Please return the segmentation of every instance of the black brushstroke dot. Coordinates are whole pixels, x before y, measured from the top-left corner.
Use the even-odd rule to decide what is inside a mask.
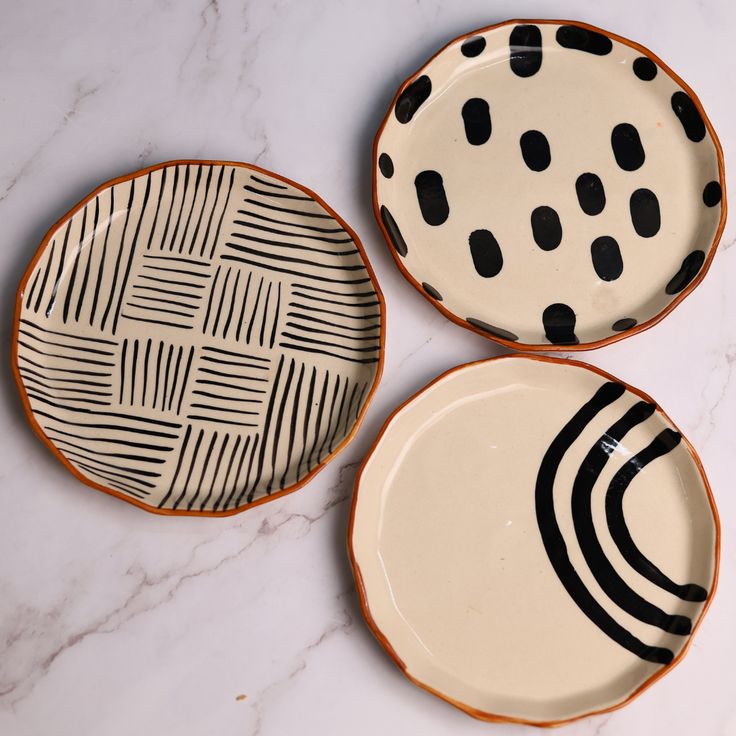
[[[607,236],[602,236],[595,239],[591,245],[591,256],[594,268],[599,278],[605,281],[613,281],[619,278],[623,271],[624,266],[619,246],[617,242],[613,237]]]
[[[484,278],[490,278],[495,276],[501,271],[503,264],[503,257],[499,244],[491,232],[485,229],[480,229],[472,232],[469,237],[470,250],[474,266],[477,273]]]
[[[704,188],[702,197],[706,206],[710,207],[714,207],[721,201],[722,193],[720,183],[717,181],[711,181]]]
[[[415,186],[418,200],[422,215],[426,223],[432,226],[437,226],[443,224],[449,216],[449,207],[443,184],[442,176],[434,170],[426,170],[419,173],[415,179]]]
[[[645,160],[645,154],[638,131],[634,126],[628,123],[620,123],[613,128],[611,135],[611,144],[617,164],[623,169],[627,171],[633,171],[641,167]]]
[[[426,75],[422,75],[408,85],[398,97],[395,107],[395,115],[398,121],[403,124],[409,123],[419,108],[427,99],[431,93],[432,86],[430,78]]]
[[[613,331],[620,332],[628,330],[632,328],[637,325],[637,320],[632,318],[622,318],[613,323],[612,328]]]
[[[509,40],[510,52],[510,68],[517,76],[527,78],[538,72],[542,63],[542,38],[540,29],[534,25],[517,25],[512,29]]]
[[[382,153],[379,157],[378,163],[380,171],[385,178],[391,178],[394,173],[394,165],[392,160],[390,156],[386,153]]]
[[[461,51],[463,55],[470,58],[478,56],[486,48],[486,40],[481,36],[474,36],[464,41],[461,46]]]
[[[475,327],[495,337],[514,342],[518,341],[519,337],[513,332],[491,325],[484,321],[467,316],[466,321]]]
[[[562,229],[559,217],[556,211],[552,208],[548,206],[539,206],[532,211],[531,218],[531,226],[534,239],[539,248],[545,251],[549,251],[553,250],[559,246],[562,238]]]
[[[642,56],[637,58],[633,63],[633,71],[638,78],[644,81],[651,81],[656,77],[657,71],[657,66],[652,60],[647,57]]]
[[[408,248],[399,228],[390,212],[383,204],[380,209],[380,213],[382,221],[394,248],[400,256],[405,257],[408,252]]]
[[[565,48],[577,50],[601,56],[606,55],[612,51],[612,42],[608,37],[600,33],[588,30],[577,26],[569,25],[565,25],[558,28],[556,35],[556,39],[559,44]]]
[[[544,170],[550,165],[551,159],[550,147],[546,136],[541,132],[537,130],[527,130],[520,138],[520,149],[525,163],[531,170],[539,172]]]
[[[579,176],[576,181],[575,186],[578,199],[581,209],[588,215],[594,216],[599,214],[604,209],[606,201],[605,192],[600,178],[594,173],[587,172]]]
[[[487,101],[481,98],[471,98],[465,102],[462,108],[462,115],[466,137],[469,143],[476,146],[481,145],[487,142],[491,136],[492,126],[489,105]]]
[[[425,292],[434,299],[438,301],[443,301],[443,298],[440,292],[435,289],[434,287],[427,283],[423,281],[422,287]]]
[[[542,320],[546,336],[550,343],[561,345],[574,345],[580,343],[574,332],[576,321],[576,316],[572,308],[565,304],[561,303],[555,303],[548,306],[544,311],[542,316]]]
[[[692,142],[700,142],[705,136],[706,130],[704,122],[697,108],[691,98],[684,91],[677,91],[672,96],[671,101],[672,109],[680,121],[687,136]]]
[[[633,226],[639,236],[647,238],[652,237],[659,231],[661,224],[661,218],[659,204],[657,197],[651,190],[644,188],[639,188],[630,196],[630,212]]]
[[[669,282],[664,291],[671,296],[684,290],[694,279],[704,264],[705,258],[705,253],[699,249],[690,253],[683,261],[681,267]]]

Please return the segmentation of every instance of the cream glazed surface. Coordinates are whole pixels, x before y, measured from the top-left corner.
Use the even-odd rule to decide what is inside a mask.
[[[363,601],[372,629],[413,680],[475,715],[548,725],[620,705],[678,661],[712,594],[717,568],[717,519],[705,476],[690,446],[651,399],[582,364],[515,356],[465,365],[444,375],[411,400],[389,421],[367,460],[357,485],[351,543]]]
[[[660,318],[700,280],[716,247],[725,218],[722,159],[719,144],[694,94],[658,59],[643,48],[585,25],[565,22],[513,21],[459,38],[447,46],[404,85],[387,114],[375,143],[375,204],[377,216],[402,271],[447,316],[465,326],[518,347],[591,346],[629,334]]]

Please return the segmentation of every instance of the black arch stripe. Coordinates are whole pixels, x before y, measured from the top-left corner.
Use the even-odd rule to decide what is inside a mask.
[[[641,400],[634,405],[602,435],[589,451],[579,467],[573,486],[571,502],[576,535],[587,564],[601,588],[612,601],[622,609],[639,620],[677,635],[688,635],[691,631],[692,625],[690,619],[684,616],[668,614],[639,595],[622,579],[606,556],[595,531],[591,500],[594,487],[606,463],[625,435],[632,429],[646,420],[654,413],[656,405]]]
[[[629,531],[625,521],[623,509],[623,499],[626,491],[639,472],[654,460],[667,454],[681,442],[681,435],[670,428],[664,430],[644,449],[631,458],[616,474],[611,481],[606,496],[605,505],[608,527],[612,537],[622,555],[632,568],[652,583],[684,600],[693,601],[706,601],[707,591],[701,586],[694,584],[681,585],[674,582],[640,552]]]
[[[538,526],[547,555],[560,581],[579,608],[600,630],[623,647],[647,661],[662,664],[669,664],[675,656],[671,650],[645,644],[614,620],[590,593],[571,563],[565,542],[557,521],[554,508],[554,483],[559,465],[567,451],[595,416],[625,393],[625,386],[614,382],[606,382],[596,392],[593,397],[580,408],[553,440],[544,456],[538,473],[535,491],[535,505]]]

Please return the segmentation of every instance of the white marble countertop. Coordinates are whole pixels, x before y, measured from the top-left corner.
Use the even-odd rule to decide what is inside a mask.
[[[532,729],[479,723],[408,683],[373,639],[361,617],[346,554],[346,529],[352,483],[359,462],[390,410],[440,372],[459,363],[501,352],[493,344],[451,324],[410,288],[397,271],[373,219],[370,201],[370,152],[373,134],[399,82],[442,44],[459,33],[511,17],[575,17],[644,43],[693,85],[719,133],[729,165],[736,148],[736,104],[731,90],[736,71],[733,43],[736,6],[731,0],[562,0],[556,4],[511,0],[370,0],[139,0],[123,3],[29,1],[3,4],[0,40],[0,186],[2,329],[0,537],[0,733],[4,736],[114,736],[127,734],[232,735],[532,733]],[[340,457],[301,492],[224,520],[157,517],[81,486],[45,449],[26,424],[8,368],[11,315],[16,285],[46,229],[98,183],[148,164],[178,158],[247,160],[289,176],[319,192],[360,234],[386,295],[388,314],[387,356],[383,380],[359,435]],[[563,728],[565,734],[736,734],[732,671],[736,648],[734,417],[736,413],[736,227],[731,220],[707,280],[667,320],[644,334],[581,356],[655,396],[699,450],[714,489],[724,528],[720,590],[685,662],[634,703],[613,714]]]

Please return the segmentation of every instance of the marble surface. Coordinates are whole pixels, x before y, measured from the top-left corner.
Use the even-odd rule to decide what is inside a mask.
[[[467,30],[511,17],[576,17],[640,41],[660,55],[696,89],[721,138],[728,167],[736,145],[736,104],[728,86],[736,74],[732,42],[736,6],[728,0],[570,1],[561,2],[404,0],[268,0],[137,1],[118,4],[76,0],[60,3],[30,1],[4,5],[0,36],[0,185],[2,332],[0,534],[0,734],[11,736],[159,734],[202,735],[362,734],[533,733],[532,729],[478,723],[406,682],[371,636],[361,618],[344,545],[355,469],[391,408],[452,365],[502,352],[491,343],[449,323],[402,280],[380,236],[370,207],[370,150],[373,134],[398,84],[445,41]],[[51,456],[26,425],[8,367],[13,292],[46,229],[98,183],[159,160],[199,158],[246,160],[287,175],[318,191],[360,233],[386,295],[388,311],[387,359],[382,383],[356,440],[303,491],[227,519],[159,518],[83,487]],[[724,526],[720,591],[684,663],[622,711],[564,727],[564,734],[736,734],[731,668],[736,651],[736,614],[733,469],[736,399],[736,226],[730,225],[706,281],[663,323],[644,334],[580,356],[654,395],[698,448],[715,492]]]

